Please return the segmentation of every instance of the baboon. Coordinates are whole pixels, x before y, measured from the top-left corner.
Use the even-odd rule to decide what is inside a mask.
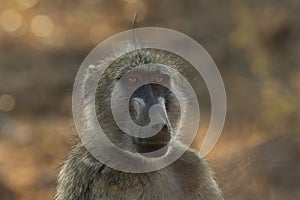
[[[187,61],[175,54],[163,50],[151,49],[139,49],[124,54],[120,57],[114,60],[103,73],[98,83],[95,99],[95,107],[98,121],[110,141],[120,148],[133,153],[149,153],[166,147],[175,136],[176,132],[180,132],[180,127],[184,120],[186,114],[179,105],[178,101],[173,93],[167,88],[159,84],[165,81],[170,81],[168,75],[162,73],[154,66],[161,64],[172,67],[193,80],[192,76],[195,72]],[[73,149],[64,163],[59,174],[57,190],[54,200],[95,200],[136,199],[151,200],[155,199],[160,200],[169,199],[180,200],[184,199],[213,200],[223,200],[222,195],[214,179],[212,170],[206,160],[198,155],[199,154],[189,147],[176,161],[165,167],[154,171],[142,173],[133,173],[116,170],[102,163],[91,154],[81,142]],[[166,114],[166,120],[161,121],[161,129],[156,135],[146,138],[140,138],[134,137],[123,132],[116,124],[113,117],[111,109],[111,93],[117,81],[124,77],[124,88],[144,79],[152,79],[158,84],[152,83],[146,84],[138,88],[131,96],[129,103],[130,118],[137,124],[143,126],[149,124],[149,108],[155,104],[161,104]],[[144,160],[151,159],[154,157],[162,157],[169,153],[168,149],[151,157],[145,156]],[[88,111],[82,115],[88,120]],[[146,64],[152,64],[150,67]],[[100,63],[97,67],[101,67]]]

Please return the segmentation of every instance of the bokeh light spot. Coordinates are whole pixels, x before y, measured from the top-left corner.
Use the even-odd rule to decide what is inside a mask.
[[[19,29],[22,25],[23,20],[21,14],[17,11],[13,9],[7,9],[3,11],[0,18],[0,23],[3,29],[8,32],[13,32]]]
[[[46,37],[52,34],[54,25],[53,24],[52,20],[47,16],[43,15],[37,15],[31,22],[30,26],[32,31],[36,36],[41,37]]]

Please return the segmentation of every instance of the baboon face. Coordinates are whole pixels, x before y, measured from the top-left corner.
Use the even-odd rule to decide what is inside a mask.
[[[146,153],[153,152],[162,148],[166,146],[170,142],[171,138],[172,128],[168,115],[167,108],[169,108],[171,93],[169,88],[171,84],[170,76],[167,74],[165,74],[158,70],[149,71],[138,68],[132,70],[125,74],[121,81],[122,88],[123,92],[127,92],[133,87],[138,87],[133,93],[130,98],[129,103],[129,111],[131,119],[127,118],[126,120],[132,120],[138,125],[142,127],[150,124],[151,122],[149,111],[152,106],[157,105],[162,109],[158,110],[154,110],[153,116],[157,121],[151,124],[153,130],[157,128],[161,129],[154,135],[149,137],[144,138],[136,137],[131,137],[133,143],[136,148],[137,152],[142,153]],[[164,148],[165,151],[160,152],[164,154],[167,149],[168,148]],[[128,127],[129,131],[132,127]],[[144,68],[148,68],[145,65]],[[140,134],[143,135],[142,131]]]
[[[140,153],[144,156],[159,157],[165,155],[168,149],[168,145],[176,133],[175,132],[179,125],[180,115],[180,107],[175,95],[172,91],[173,80],[166,70],[160,70],[160,66],[155,64],[148,65],[143,63],[135,67],[128,67],[126,71],[124,66],[119,64],[115,69],[123,73],[116,73],[112,79],[112,71],[108,69],[104,74],[103,80],[100,80],[96,94],[96,111],[100,124],[108,138],[116,145],[124,150]],[[114,92],[117,97],[115,104],[117,110],[128,106],[129,116],[124,115],[121,120],[127,131],[122,130],[116,123],[111,110],[111,94],[116,84],[119,86]],[[157,130],[155,135],[139,137],[138,135],[134,135],[126,134],[135,128],[130,126],[130,121],[141,127],[149,126],[149,127]],[[161,109],[155,109],[152,114],[152,120],[149,112],[153,106],[157,106]],[[123,99],[128,93],[128,104],[124,103]],[[141,131],[137,133],[142,136],[145,132]],[[110,94],[103,96],[108,90]],[[155,123],[151,122],[155,118]]]

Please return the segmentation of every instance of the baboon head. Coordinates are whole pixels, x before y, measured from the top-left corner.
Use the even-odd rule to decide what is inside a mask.
[[[175,77],[171,69],[176,70],[181,73],[185,67],[190,65],[187,61],[175,54],[163,50],[147,49],[142,49],[130,52],[114,60],[104,72],[100,78],[97,88],[95,101],[97,118],[104,132],[111,142],[124,150],[141,154],[147,156],[151,152],[158,152],[151,154],[151,157],[160,157],[166,154],[170,141],[174,139],[180,127],[181,122],[185,115],[184,110],[180,105],[176,97],[178,94],[174,94],[174,85],[180,85],[180,80]],[[149,129],[157,130],[154,135],[148,136],[142,131],[135,130],[130,122],[134,122],[138,126],[143,127],[151,125]],[[116,116],[113,115],[112,107],[118,110],[127,109],[129,115],[125,114],[118,118],[120,122],[116,122]],[[127,134],[134,131],[138,131],[136,135]],[[158,106],[155,108],[151,114],[151,107]],[[119,128],[122,123],[124,128]],[[111,101],[114,95],[114,102]],[[151,120],[156,121],[151,124]]]

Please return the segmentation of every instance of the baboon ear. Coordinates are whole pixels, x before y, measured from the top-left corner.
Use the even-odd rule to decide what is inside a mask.
[[[81,78],[80,82],[80,86],[83,91],[82,91],[81,95],[84,95],[84,97],[81,102],[83,107],[84,107],[83,116],[87,119],[91,116],[92,116],[95,108],[94,107],[95,96],[92,94],[96,91],[94,91],[97,86],[101,72],[101,66],[93,65],[92,64],[90,65],[84,69],[84,74]],[[90,122],[88,119],[87,123],[89,127],[93,127],[95,125],[88,123]]]
[[[89,65],[88,68],[88,73],[90,74],[94,74],[92,73],[96,71],[96,66],[94,65]]]
[[[86,74],[83,81],[84,87],[84,94],[86,98],[92,91],[93,89],[91,86],[93,85],[94,81],[97,81],[97,75],[99,74],[99,70],[97,69],[100,67],[93,65],[89,65],[87,71],[86,69]]]
[[[93,80],[95,77],[96,71],[95,67],[97,66],[93,65],[89,65],[87,69],[86,70],[85,76],[83,81],[84,89],[84,96],[86,97],[90,94],[91,90],[91,86],[93,85]]]

